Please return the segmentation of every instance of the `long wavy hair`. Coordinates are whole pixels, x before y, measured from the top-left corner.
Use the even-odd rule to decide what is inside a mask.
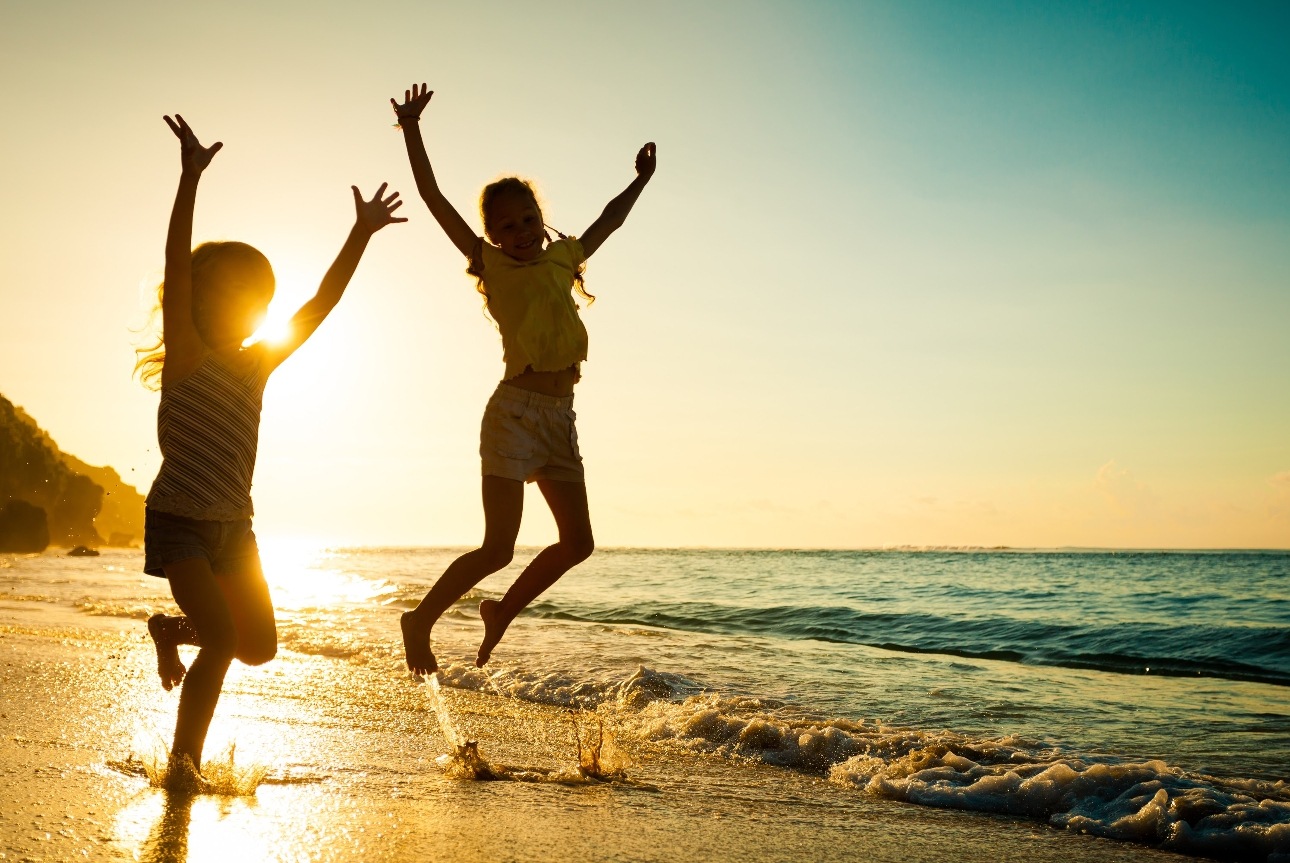
[[[272,298],[276,281],[270,263],[261,252],[248,244],[234,241],[213,241],[201,244],[193,249],[191,262],[192,282],[192,310],[193,322],[203,342],[209,347],[215,343],[211,333],[212,320],[235,309],[226,307],[232,295],[230,288],[254,288],[253,296],[262,297],[265,304]],[[136,349],[137,358],[134,372],[148,389],[158,389],[166,355],[164,333],[161,323],[161,305],[165,289],[164,281],[157,285],[157,301],[151,313],[149,327],[153,337],[150,342]]]
[[[501,197],[515,196],[532,203],[541,218],[542,209],[535,190],[529,182],[517,177],[505,177],[489,184],[482,190],[479,202],[479,210],[486,234],[491,239],[491,223],[490,214],[493,203]],[[472,258],[466,272],[476,279],[476,289],[484,298],[486,311],[489,297],[479,267],[482,263],[477,253]],[[574,276],[574,287],[579,295],[587,301],[588,307],[597,299],[586,290],[583,273],[584,265],[579,265]],[[566,239],[566,235],[543,223],[545,228],[555,232],[560,239]],[[549,243],[551,239],[549,232],[545,237]]]

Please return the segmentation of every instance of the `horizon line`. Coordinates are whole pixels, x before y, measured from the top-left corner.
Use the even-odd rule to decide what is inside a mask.
[[[1246,547],[1084,546],[933,545],[894,544],[866,546],[816,546],[632,545],[598,545],[595,551],[733,551],[790,552],[1050,552],[1108,553],[1290,553],[1290,547]],[[324,548],[331,550],[354,549],[422,549],[429,548],[452,549],[478,547],[476,543],[321,543]],[[318,542],[315,538],[265,534],[261,538],[270,542],[277,540]],[[516,549],[540,549],[549,544],[530,544],[516,543]]]

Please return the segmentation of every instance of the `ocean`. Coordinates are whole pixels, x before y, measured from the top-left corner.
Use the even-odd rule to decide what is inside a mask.
[[[836,551],[603,549],[574,570],[515,621],[484,672],[474,668],[479,599],[499,596],[536,549],[520,550],[509,569],[486,580],[446,614],[433,633],[442,671],[434,686],[417,686],[402,669],[397,615],[414,605],[461,548],[324,548],[264,541],[263,554],[278,613],[281,656],[264,668],[235,670],[216,718],[208,755],[227,742],[265,770],[265,790],[299,783],[344,784],[353,770],[398,790],[418,776],[599,782],[666,796],[669,782],[706,763],[736,789],[710,803],[727,818],[766,804],[791,785],[821,813],[821,834],[847,836],[846,813],[878,800],[906,811],[971,813],[966,823],[1039,825],[1047,833],[1113,841],[1068,847],[1063,859],[1099,859],[1089,848],[1158,849],[1223,859],[1290,860],[1290,552],[935,550]],[[140,663],[148,663],[142,620],[171,606],[164,582],[139,573],[140,552],[106,550],[101,557],[73,559],[52,554],[0,558],[0,631],[88,637],[98,622],[114,621]],[[121,708],[146,719],[95,744],[110,771],[166,744],[174,707],[144,670],[128,673]],[[358,771],[338,749],[311,759],[310,721],[292,716],[345,695],[344,719],[326,733],[357,738],[353,751],[374,750],[387,733],[413,738],[426,748],[414,767],[394,756]],[[544,755],[516,741],[533,737],[532,723],[546,723]],[[833,853],[781,859],[881,859],[877,854],[849,856]],[[102,846],[129,849],[118,825]],[[262,721],[271,712],[275,725],[256,730],[235,720]]]

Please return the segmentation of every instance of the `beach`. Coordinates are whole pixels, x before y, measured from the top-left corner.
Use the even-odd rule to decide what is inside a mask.
[[[730,861],[1193,861],[1290,863],[1290,1],[1041,3],[878,0],[739,4],[325,3],[72,3],[0,6],[7,201],[0,231],[0,663],[0,863],[74,861]],[[178,620],[168,581],[144,574],[144,538],[196,621]],[[270,596],[248,562],[255,540]]]
[[[144,623],[148,612],[170,608],[165,583],[138,573],[138,551],[107,551],[99,558],[68,559],[53,553],[5,558],[0,573],[0,859],[21,860],[525,860],[1178,860],[1146,842],[1097,837],[1079,829],[1058,829],[1041,817],[892,799],[847,779],[861,768],[845,749],[869,731],[890,741],[899,729],[857,719],[805,720],[806,710],[763,695],[753,720],[746,691],[681,693],[680,673],[732,680],[757,669],[756,644],[746,638],[725,674],[702,653],[717,638],[658,628],[521,617],[498,656],[494,679],[473,671],[463,659],[478,628],[465,601],[435,636],[446,671],[441,689],[412,681],[402,668],[395,617],[421,586],[402,584],[395,559],[421,567],[452,555],[443,550],[408,553],[317,553],[301,558],[309,587],[276,589],[283,646],[274,662],[258,669],[233,666],[211,730],[207,762],[232,759],[234,780],[248,784],[241,794],[172,795],[150,783],[148,766],[164,758],[178,695],[161,691]],[[626,629],[634,651],[657,643],[653,673],[626,673],[608,648],[591,657],[577,648]],[[1223,681],[1230,698],[1263,697],[1267,714],[1285,711],[1284,686]],[[1019,765],[1024,742],[962,728],[925,730],[942,742],[955,735],[984,751],[988,740],[1011,747]],[[474,740],[491,779],[466,777],[449,737]],[[1285,821],[1245,859],[1276,859],[1285,853]],[[598,770],[579,770],[579,752],[602,738],[611,739]],[[814,766],[804,757],[812,734],[839,749]],[[1266,732],[1274,774],[1284,740]],[[1260,774],[1241,781],[1274,790],[1285,785]],[[810,642],[784,662],[809,662]],[[784,729],[795,729],[799,751],[784,744]],[[681,669],[678,657],[687,653],[697,664]],[[1271,793],[1263,806],[1287,807]],[[563,668],[539,668],[562,655]],[[1165,756],[1188,762],[1186,749]],[[834,703],[821,691],[817,707]]]

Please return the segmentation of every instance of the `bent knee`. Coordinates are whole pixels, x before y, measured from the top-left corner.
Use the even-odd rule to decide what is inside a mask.
[[[277,645],[274,641],[262,644],[254,645],[239,645],[236,658],[245,665],[256,666],[264,664],[276,657]]]
[[[568,540],[562,540],[560,544],[566,548],[569,555],[576,563],[584,561],[591,556],[595,548],[594,539],[589,533],[587,535],[573,538]]]
[[[236,630],[231,626],[218,628],[206,626],[198,634],[200,653],[209,657],[209,661],[217,661],[229,665],[239,654],[239,644]]]
[[[479,552],[489,572],[496,572],[508,566],[513,561],[513,547],[495,547],[486,545],[480,548]]]

